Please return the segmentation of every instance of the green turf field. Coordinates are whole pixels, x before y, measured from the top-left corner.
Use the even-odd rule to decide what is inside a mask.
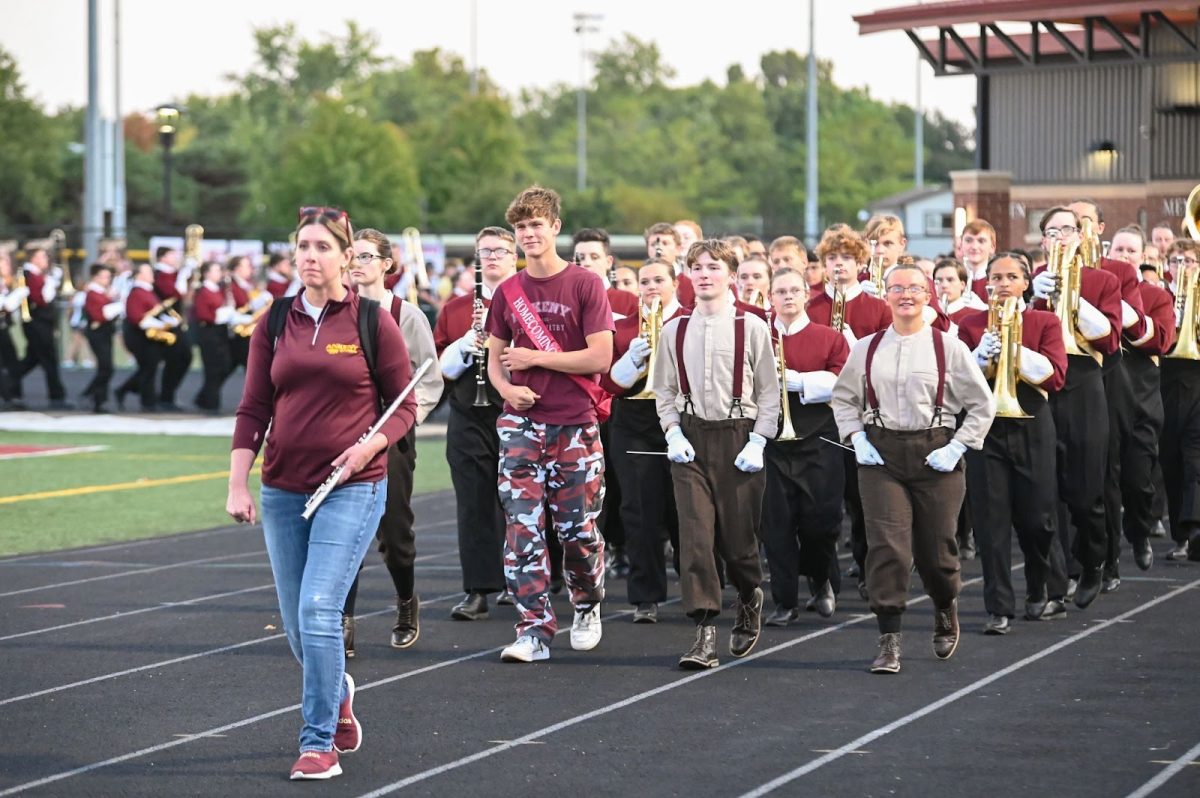
[[[106,446],[105,451],[57,456],[0,460],[0,556],[151,537],[158,535],[223,526],[232,522],[224,512],[229,456],[229,440],[219,437],[0,432],[0,445]],[[418,464],[415,477],[415,494],[451,488],[443,440],[418,440]],[[35,498],[34,494],[130,484],[196,476],[194,481],[125,489],[107,489],[73,495]],[[251,478],[251,489],[257,497],[259,483],[256,475]]]

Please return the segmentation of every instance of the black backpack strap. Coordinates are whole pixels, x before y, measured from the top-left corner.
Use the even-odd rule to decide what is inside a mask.
[[[386,407],[383,391],[377,378],[377,346],[380,304],[378,301],[359,296],[358,327],[360,346],[371,378],[376,388],[377,399],[380,412]]]
[[[268,334],[274,351],[279,337],[285,328],[288,313],[295,302],[299,301],[300,293],[289,297],[283,297],[273,302],[270,307],[267,322]]]

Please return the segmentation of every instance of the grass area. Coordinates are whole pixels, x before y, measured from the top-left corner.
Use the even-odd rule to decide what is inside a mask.
[[[145,538],[230,524],[224,511],[229,457],[229,440],[218,437],[0,432],[0,444],[20,445],[107,446],[105,451],[58,456],[0,460],[0,499],[49,492],[198,476],[194,481],[123,489],[109,489],[75,495],[23,500],[0,504],[0,556]],[[414,492],[418,494],[451,488],[443,440],[422,440],[418,442],[418,459]],[[251,477],[251,491],[257,496],[259,482],[256,474]]]

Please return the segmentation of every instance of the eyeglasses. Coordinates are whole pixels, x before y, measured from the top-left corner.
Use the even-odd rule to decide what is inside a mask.
[[[320,217],[336,222],[342,222],[347,240],[352,241],[352,235],[349,217],[346,211],[336,208],[321,206],[302,206],[298,212],[298,222]]]
[[[1199,262],[1196,258],[1192,258],[1180,256],[1175,256],[1168,259],[1168,263],[1174,266],[1195,266]]]
[[[482,260],[492,258],[500,259],[506,257],[511,254],[513,254],[512,250],[504,248],[485,248],[477,250],[475,254]]]
[[[363,265],[369,265],[376,259],[385,260],[384,256],[365,252],[354,255],[354,260]]]
[[[1043,231],[1045,236],[1050,239],[1057,239],[1063,236],[1069,236],[1079,233],[1080,229],[1074,226],[1068,225],[1063,226],[1047,228]]]
[[[912,296],[919,296],[928,292],[927,286],[918,285],[900,286],[899,285],[887,287],[887,293],[893,296],[899,296],[905,294]]]

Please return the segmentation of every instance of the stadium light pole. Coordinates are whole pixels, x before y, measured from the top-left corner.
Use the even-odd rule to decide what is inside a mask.
[[[810,247],[817,242],[818,212],[818,131],[817,72],[815,54],[815,0],[809,0],[809,40],[807,72],[808,87],[806,123],[807,131],[805,221],[805,236]]]
[[[586,42],[586,34],[600,31],[597,23],[603,18],[600,14],[577,12],[573,15],[575,33],[579,36],[580,46],[580,80],[577,95],[577,191],[584,192],[587,186],[587,152],[586,119],[587,68],[588,52]]]
[[[160,143],[163,149],[163,225],[170,225],[172,212],[171,205],[171,153],[175,138],[180,112],[178,108],[172,105],[160,105],[156,110]]]

